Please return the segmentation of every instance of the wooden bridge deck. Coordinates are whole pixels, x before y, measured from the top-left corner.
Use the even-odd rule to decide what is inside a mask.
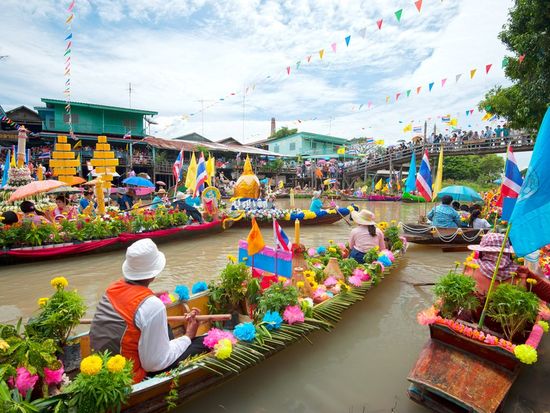
[[[367,174],[373,174],[380,170],[398,169],[405,164],[409,164],[414,149],[418,162],[422,157],[423,149],[428,150],[431,161],[437,161],[437,157],[442,145],[445,156],[476,155],[506,153],[508,143],[510,143],[515,152],[533,151],[534,143],[534,138],[530,135],[517,135],[508,137],[508,142],[501,138],[484,139],[473,141],[465,141],[461,143],[444,142],[443,144],[428,144],[424,146],[418,145],[413,148],[409,148],[357,163],[346,168],[344,175],[344,182],[350,184],[357,179],[362,178]]]

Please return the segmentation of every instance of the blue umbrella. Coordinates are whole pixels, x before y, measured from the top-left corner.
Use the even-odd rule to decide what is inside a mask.
[[[138,176],[133,176],[135,177],[130,177],[123,180],[123,184],[130,185],[142,187],[148,187],[155,188],[155,184],[153,183],[149,180]]]
[[[454,200],[458,201],[473,202],[483,201],[482,197],[474,190],[472,188],[465,186],[458,186],[450,186],[443,188],[438,194],[437,196],[440,200],[442,196],[447,195],[451,196]]]

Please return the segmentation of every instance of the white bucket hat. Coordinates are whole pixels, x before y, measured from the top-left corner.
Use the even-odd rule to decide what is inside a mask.
[[[375,225],[374,219],[375,217],[374,213],[365,209],[362,210],[358,212],[354,211],[350,212],[354,222],[359,225]]]
[[[137,241],[128,247],[126,254],[126,259],[122,266],[122,271],[125,279],[133,281],[145,280],[156,277],[164,269],[166,262],[165,255],[159,251],[155,243],[150,238],[146,238]]]

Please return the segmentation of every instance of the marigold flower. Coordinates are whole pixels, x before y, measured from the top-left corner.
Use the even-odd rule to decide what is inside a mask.
[[[66,278],[64,277],[54,277],[50,282],[51,286],[58,289],[67,287],[68,286],[68,282]]]
[[[83,374],[91,375],[95,375],[100,372],[103,365],[102,358],[97,355],[92,355],[87,357],[82,360],[80,365],[80,369]]]
[[[538,357],[537,356],[537,350],[532,347],[528,345],[523,344],[521,345],[517,345],[514,350],[514,353],[519,360],[523,363],[528,364],[532,364],[536,362]]]
[[[37,300],[37,304],[41,307],[45,306],[47,303],[49,299],[48,297],[42,297]]]
[[[126,364],[126,358],[121,355],[116,355],[111,358],[110,358],[106,364],[108,370],[112,373],[116,373],[121,372],[124,368]]]
[[[549,330],[549,323],[545,321],[541,320],[537,322],[542,328],[545,333],[547,333]]]
[[[532,285],[536,285],[537,284],[537,280],[532,278],[528,278],[527,277],[526,282]]]
[[[237,261],[237,258],[235,256],[231,255],[227,255],[227,259],[233,263],[234,265]]]
[[[330,243],[328,244],[332,244],[335,242],[332,240],[327,241]]]
[[[4,340],[0,338],[0,351],[2,351],[6,350],[10,348],[9,344]]]
[[[304,282],[302,281],[298,281],[296,284],[297,287],[299,288],[303,288],[304,286]]]

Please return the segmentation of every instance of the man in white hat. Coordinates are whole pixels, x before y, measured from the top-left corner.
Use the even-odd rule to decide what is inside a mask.
[[[200,311],[193,309],[188,315],[185,335],[176,339],[171,339],[171,332],[168,326],[165,306],[148,286],[164,268],[166,263],[165,255],[160,251],[152,240],[147,238],[135,242],[127,249],[126,258],[122,266],[123,278],[111,284],[97,306],[90,330],[90,341],[92,349],[98,352],[108,350],[113,354],[120,354],[133,361],[134,382],[139,382],[149,375],[176,367],[178,363],[189,356],[207,351],[202,342],[203,337],[196,337],[198,323],[195,317]]]
[[[199,210],[192,206],[187,204],[186,201],[187,195],[182,192],[177,192],[175,201],[172,203],[172,207],[181,211],[185,212],[195,221],[201,224],[205,223]]]

